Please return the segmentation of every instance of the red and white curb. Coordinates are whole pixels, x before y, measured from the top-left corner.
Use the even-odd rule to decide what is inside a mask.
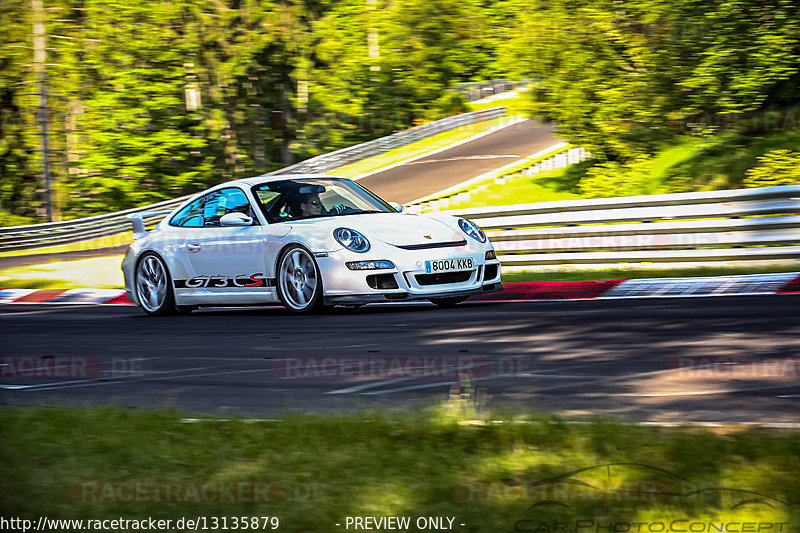
[[[115,304],[134,305],[126,295],[125,291],[120,289],[69,289],[65,290],[51,289],[42,290],[30,289],[0,289],[0,303],[7,304],[12,303],[45,304]]]
[[[800,273],[790,273],[678,278],[661,278],[591,281],[506,283],[502,292],[473,295],[469,300],[474,302],[489,301],[527,301],[625,298],[647,298],[782,294],[800,293]],[[0,304],[72,304],[95,305],[133,305],[122,289],[70,289],[64,290],[0,289]]]
[[[691,297],[706,296],[784,294],[789,293],[800,293],[800,273],[787,273],[702,277],[672,278],[652,278],[621,280],[515,283],[504,284],[505,288],[503,292],[475,296],[470,300],[479,301],[559,300],[584,299],[633,298]]]

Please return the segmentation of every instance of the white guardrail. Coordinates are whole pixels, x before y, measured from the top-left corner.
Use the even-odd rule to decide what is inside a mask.
[[[150,214],[143,219],[148,228],[154,225],[164,216],[153,212],[170,211],[191,196],[182,197],[124,211],[67,221],[0,228],[0,252],[26,250],[73,243],[119,234],[130,230],[131,224],[126,216],[136,214]],[[371,141],[312,158],[296,164],[265,174],[270,175],[292,173],[323,173],[462,126],[506,116],[506,107],[499,106],[489,109],[467,113],[443,119]]]
[[[440,212],[475,220],[484,230],[493,243],[504,269],[529,269],[561,267],[598,268],[602,265],[657,266],[661,264],[696,266],[709,266],[723,263],[760,264],[795,262],[800,260],[800,184],[776,187],[562,201],[464,209]]]
[[[761,188],[561,201],[444,211],[440,212],[473,219],[482,227],[493,243],[503,267],[524,269],[551,268],[555,265],[594,269],[604,265],[649,265],[682,263],[688,266],[709,266],[733,261],[754,263],[798,261],[800,253],[800,185]]]
[[[473,219],[487,232],[505,269],[592,268],[601,268],[606,265],[655,266],[708,266],[731,262],[753,264],[797,262],[800,258],[800,184],[776,187],[548,202],[442,211],[454,215]],[[189,197],[184,197],[135,209],[72,221],[5,228],[0,228],[0,251],[21,250],[74,242],[123,233],[131,228],[127,215],[150,213],[142,222],[150,226],[162,217],[151,212],[170,210]],[[460,125],[505,114],[503,107],[451,118],[309,160],[273,173],[315,173],[322,172]]]

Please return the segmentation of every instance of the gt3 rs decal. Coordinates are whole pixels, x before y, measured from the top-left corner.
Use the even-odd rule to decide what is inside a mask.
[[[264,273],[255,273],[250,275],[244,274],[229,278],[225,276],[198,276],[188,279],[178,279],[174,280],[174,288],[212,288],[239,287],[243,288],[250,287],[270,287],[275,286],[275,279],[265,277]]]

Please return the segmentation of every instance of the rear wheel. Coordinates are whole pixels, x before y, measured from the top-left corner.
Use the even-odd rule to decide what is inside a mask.
[[[144,254],[137,264],[135,276],[135,289],[138,302],[146,314],[153,316],[162,316],[172,314],[175,310],[175,302],[171,279],[166,265],[161,257],[154,253],[149,252]]]
[[[279,296],[283,305],[292,312],[302,314],[314,312],[322,306],[323,300],[323,291],[320,271],[312,255],[303,247],[296,245],[285,250],[281,256],[278,263],[277,287]]]
[[[453,297],[435,298],[429,300],[434,304],[438,307],[443,308],[450,308],[466,300],[469,296],[460,296],[458,297]]]

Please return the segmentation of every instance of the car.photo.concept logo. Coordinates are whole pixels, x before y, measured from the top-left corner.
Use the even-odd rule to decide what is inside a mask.
[[[521,504],[521,514],[508,530],[517,532],[552,533],[781,533],[789,531],[790,502],[747,488],[703,486],[660,467],[637,463],[614,463],[591,466],[539,479],[504,479],[461,482],[457,489],[458,499],[473,504]],[[698,508],[706,505],[720,514],[714,517],[698,516]]]

